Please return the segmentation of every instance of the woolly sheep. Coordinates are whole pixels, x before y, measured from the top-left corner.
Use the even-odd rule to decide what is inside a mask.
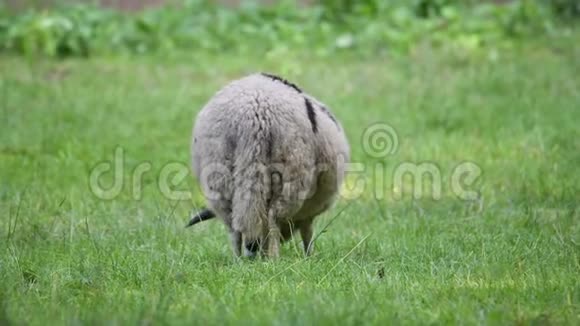
[[[324,104],[285,79],[267,73],[255,73],[231,82],[215,94],[198,114],[193,129],[192,152],[192,165],[194,174],[201,185],[209,207],[191,220],[189,225],[217,216],[221,218],[227,227],[235,256],[240,256],[243,242],[246,256],[254,256],[257,250],[270,257],[278,257],[280,243],[290,239],[296,229],[300,231],[306,256],[312,252],[312,223],[315,217],[329,208],[334,202],[344,178],[345,166],[350,157],[350,147],[341,125]]]

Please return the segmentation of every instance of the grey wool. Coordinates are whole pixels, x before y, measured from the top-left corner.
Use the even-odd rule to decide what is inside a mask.
[[[350,157],[350,148],[342,126],[324,104],[284,79],[267,73],[256,73],[231,82],[216,93],[202,109],[197,116],[193,127],[192,160],[194,175],[200,183],[211,213],[223,220],[230,234],[234,254],[239,257],[244,246],[246,255],[252,256],[258,251],[270,257],[279,257],[279,244],[290,239],[296,231],[300,232],[306,255],[311,254],[312,226],[314,218],[329,208],[335,201],[344,178],[346,164]]]

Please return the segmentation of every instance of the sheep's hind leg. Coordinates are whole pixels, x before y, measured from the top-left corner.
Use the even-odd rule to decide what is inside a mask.
[[[314,242],[313,244],[312,239],[312,234],[313,236],[312,227],[312,222],[310,221],[301,225],[300,226],[300,232],[303,244],[304,250],[306,256],[310,256],[312,254]]]
[[[242,240],[242,236],[241,232],[235,231],[230,231],[230,238],[233,251],[235,257],[240,257],[241,255]]]
[[[268,217],[268,228],[267,241],[268,245],[267,250],[267,256],[274,258],[278,258],[279,256],[280,244],[281,232],[279,227],[276,222],[276,214],[274,214],[274,210],[270,210]]]

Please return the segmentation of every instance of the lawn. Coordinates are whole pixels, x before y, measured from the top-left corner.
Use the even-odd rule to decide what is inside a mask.
[[[579,324],[580,318],[580,44],[578,35],[566,41],[537,41],[513,50],[466,53],[421,47],[407,56],[354,57],[344,54],[326,60],[307,55],[275,54],[265,58],[188,54],[172,57],[105,58],[52,60],[0,56],[0,324],[318,324]],[[190,174],[180,179],[179,172],[189,169],[191,125],[196,114],[215,91],[232,79],[254,71],[267,71],[282,75],[328,104],[343,124],[352,147],[352,161],[365,170],[350,174],[343,195],[334,208],[317,219],[315,255],[304,259],[298,240],[284,245],[280,261],[234,261],[224,227],[217,219],[184,229],[190,211],[205,205],[197,183]],[[399,182],[401,168],[427,164],[433,180],[422,183],[424,192],[413,198],[413,184],[408,177]],[[103,188],[120,184],[119,192],[96,193],[90,175],[114,159],[117,152],[120,164],[99,179]],[[385,140],[389,150],[376,155],[381,142],[371,143],[365,130],[379,123],[387,124],[390,137]],[[464,167],[472,180],[456,179]],[[190,196],[180,201],[172,197],[178,190]]]

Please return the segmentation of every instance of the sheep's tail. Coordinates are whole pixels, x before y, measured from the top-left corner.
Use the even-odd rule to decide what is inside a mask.
[[[268,199],[270,183],[268,167],[272,149],[272,139],[270,129],[267,120],[257,119],[253,121],[256,128],[250,128],[241,132],[236,148],[233,180],[235,184],[232,203],[232,226],[234,230],[241,232],[248,241],[258,240],[264,234],[267,224]]]

